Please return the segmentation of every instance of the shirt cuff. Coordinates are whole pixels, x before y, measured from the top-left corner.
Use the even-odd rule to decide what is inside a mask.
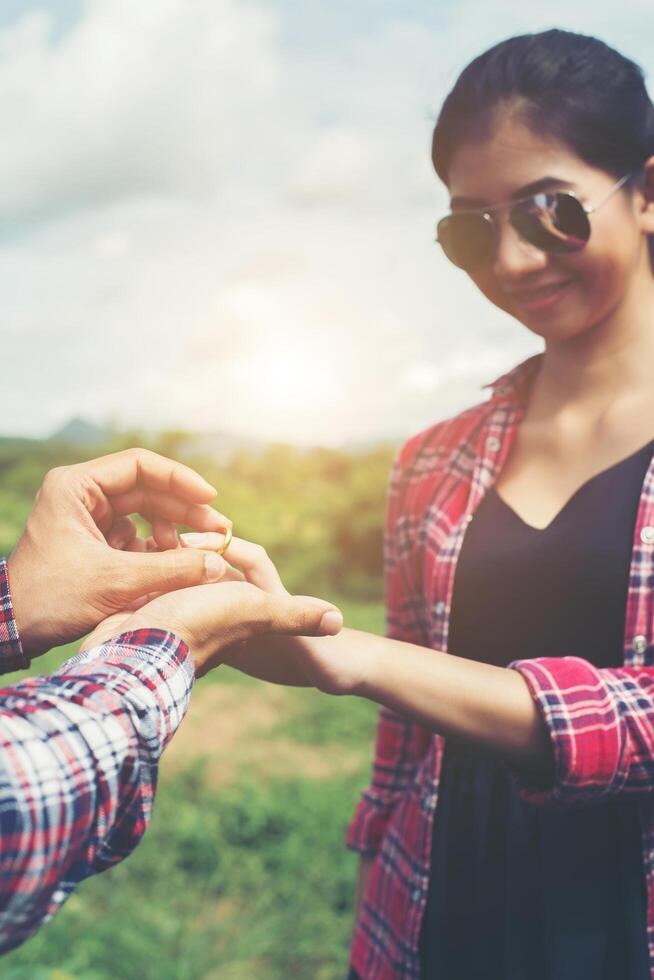
[[[145,628],[120,634],[65,661],[53,676],[74,678],[78,682],[85,678],[92,684],[100,685],[106,693],[109,689],[123,699],[132,691],[142,688],[155,692],[161,721],[161,751],[170,739],[186,713],[195,677],[194,662],[188,647],[177,635],[157,628]]]
[[[3,557],[0,561],[0,674],[30,667],[31,661],[24,653],[13,611],[8,572],[7,559]]]
[[[513,771],[523,798],[532,803],[561,805],[569,807],[586,806],[605,800],[623,783],[624,747],[621,743],[619,718],[615,702],[602,679],[600,670],[582,658],[567,656],[517,661],[508,666],[520,672],[526,682],[550,736],[555,766],[554,780],[550,786],[537,786],[528,775]]]

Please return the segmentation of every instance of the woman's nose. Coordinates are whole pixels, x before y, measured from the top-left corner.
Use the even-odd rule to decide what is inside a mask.
[[[548,255],[522,238],[508,220],[497,221],[496,230],[496,247],[494,265],[494,275],[501,280],[520,278],[529,273],[538,271],[547,265]]]

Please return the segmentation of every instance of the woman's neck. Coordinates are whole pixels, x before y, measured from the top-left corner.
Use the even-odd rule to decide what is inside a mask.
[[[630,398],[639,393],[654,395],[654,277],[650,276],[640,282],[640,288],[633,288],[619,308],[582,335],[571,340],[547,344],[540,371],[534,383],[533,394],[543,407],[548,404],[552,407],[576,404],[591,412],[594,405],[599,410],[626,395]]]

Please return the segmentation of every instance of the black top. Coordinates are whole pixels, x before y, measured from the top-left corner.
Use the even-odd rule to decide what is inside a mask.
[[[646,895],[636,800],[625,796],[594,807],[567,810],[524,803],[509,772],[500,764],[450,738],[446,743],[434,825],[430,884],[420,943],[423,980],[622,980],[650,980],[646,935]],[[456,571],[448,649],[454,655],[504,666],[517,659],[578,654],[600,667],[622,665],[627,587],[635,522],[644,476],[654,449],[654,442],[583,484],[545,530],[531,528],[491,489],[482,501],[466,533]]]

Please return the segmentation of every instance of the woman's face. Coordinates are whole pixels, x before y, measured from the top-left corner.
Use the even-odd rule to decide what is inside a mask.
[[[567,255],[550,255],[525,242],[510,225],[505,211],[496,217],[497,241],[494,259],[470,277],[489,300],[550,342],[575,337],[617,314],[638,281],[651,278],[646,237],[642,225],[637,196],[620,190],[590,216],[591,236],[583,250]],[[484,139],[462,145],[452,157],[449,174],[449,187],[453,211],[495,205],[532,193],[531,185],[548,178],[548,185],[538,190],[571,190],[589,208],[600,203],[616,182],[615,176],[585,163],[576,153],[557,140],[538,136],[515,118],[505,114]]]

